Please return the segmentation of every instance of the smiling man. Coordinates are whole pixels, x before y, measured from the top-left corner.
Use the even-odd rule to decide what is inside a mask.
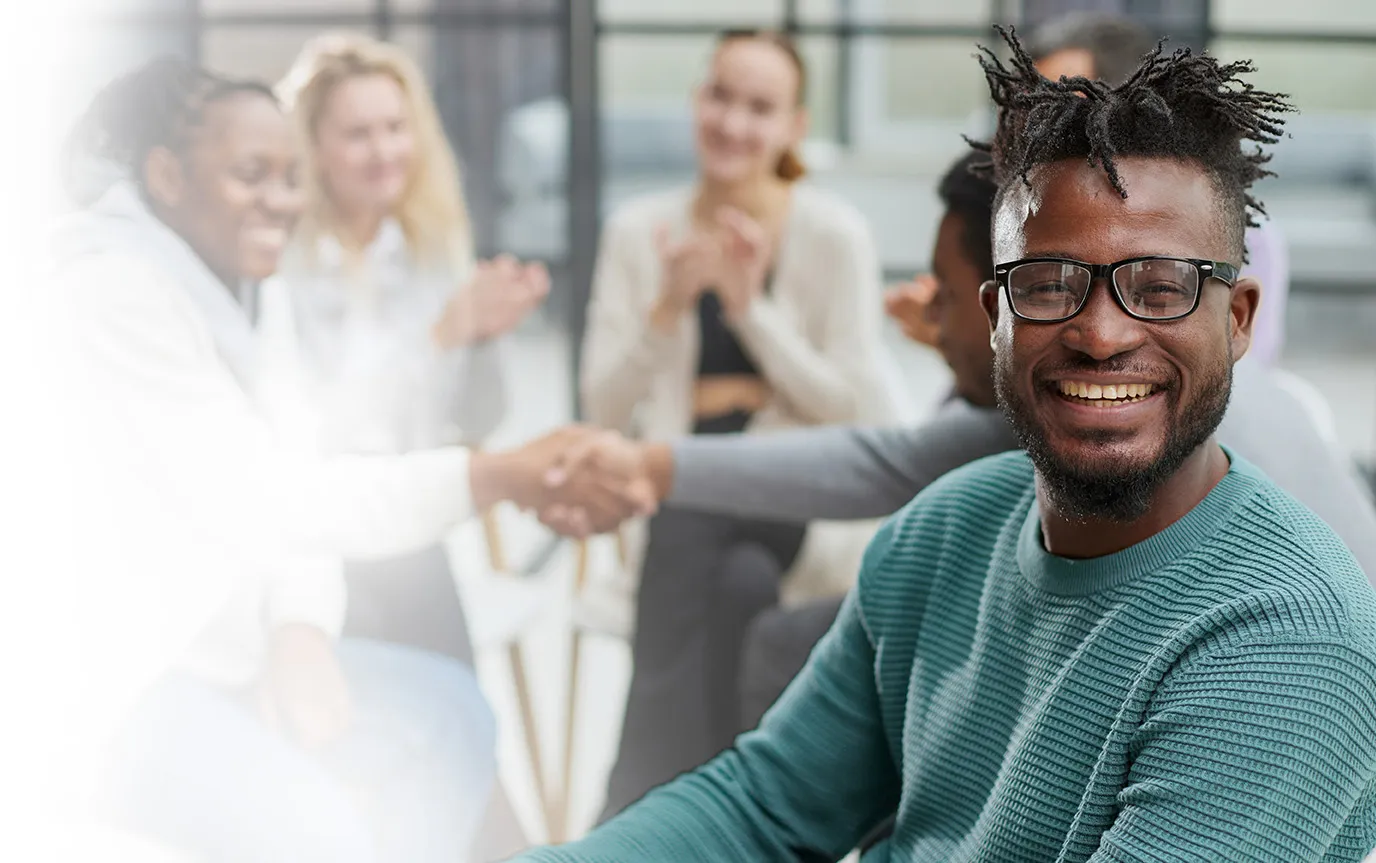
[[[531,855],[546,861],[837,860],[889,813],[898,812],[892,834],[867,852],[865,861],[1103,862],[1236,861],[1357,863],[1376,842],[1376,593],[1330,528],[1212,435],[1228,402],[1233,362],[1246,351],[1260,288],[1237,276],[1252,184],[1264,167],[1241,141],[1274,141],[1284,100],[1249,88],[1238,77],[1251,67],[1187,53],[1149,55],[1140,71],[1117,89],[1086,80],[1047,82],[1011,36],[1012,69],[988,54],[983,62],[1002,116],[991,149],[998,194],[993,238],[997,277],[981,294],[993,327],[998,397],[1027,450],[984,459],[936,482],[881,529],[835,625],[760,727],[712,763],[653,792],[580,843]]]

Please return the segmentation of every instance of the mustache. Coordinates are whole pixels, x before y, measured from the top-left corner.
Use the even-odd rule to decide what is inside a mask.
[[[1100,361],[1084,355],[1080,355],[1060,362],[1038,371],[1037,378],[1043,383],[1056,378],[1074,377],[1076,373],[1091,373],[1139,378],[1155,381],[1164,387],[1172,386],[1175,381],[1175,373],[1167,367],[1156,367],[1129,357],[1112,357],[1106,360]]]

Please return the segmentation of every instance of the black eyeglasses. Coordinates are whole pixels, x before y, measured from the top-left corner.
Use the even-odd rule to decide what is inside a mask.
[[[1017,317],[1034,322],[1055,323],[1070,319],[1082,311],[1096,281],[1104,278],[1112,288],[1111,292],[1124,312],[1136,319],[1155,322],[1175,320],[1188,316],[1197,309],[1205,280],[1213,277],[1230,286],[1237,282],[1238,268],[1228,263],[1199,259],[1143,256],[1106,264],[1093,264],[1062,258],[1029,258],[996,265],[995,280],[1005,291],[1013,312]]]

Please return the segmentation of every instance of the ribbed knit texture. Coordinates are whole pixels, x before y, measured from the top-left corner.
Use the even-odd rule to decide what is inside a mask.
[[[1163,533],[1118,554],[1082,562],[1056,558],[1043,550],[1030,462],[1019,452],[978,462],[943,479],[888,522],[868,551],[859,584],[805,670],[756,731],[707,766],[664,787],[581,842],[528,854],[531,861],[816,861],[840,859],[879,821],[897,811],[897,828],[864,861],[985,861],[989,863],[1223,861],[1357,863],[1376,843],[1376,593],[1330,529],[1240,458],[1204,502]]]

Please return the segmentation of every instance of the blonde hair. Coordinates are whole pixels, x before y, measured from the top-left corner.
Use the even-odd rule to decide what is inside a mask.
[[[303,179],[309,203],[296,232],[307,254],[313,254],[321,237],[334,231],[339,222],[315,156],[318,125],[332,92],[343,82],[359,76],[382,75],[395,80],[402,91],[415,144],[415,154],[404,195],[394,214],[414,255],[423,261],[461,268],[472,256],[471,223],[462,192],[460,170],[423,76],[417,64],[397,47],[361,34],[331,33],[310,40],[276,90],[290,113],[302,148]]]

